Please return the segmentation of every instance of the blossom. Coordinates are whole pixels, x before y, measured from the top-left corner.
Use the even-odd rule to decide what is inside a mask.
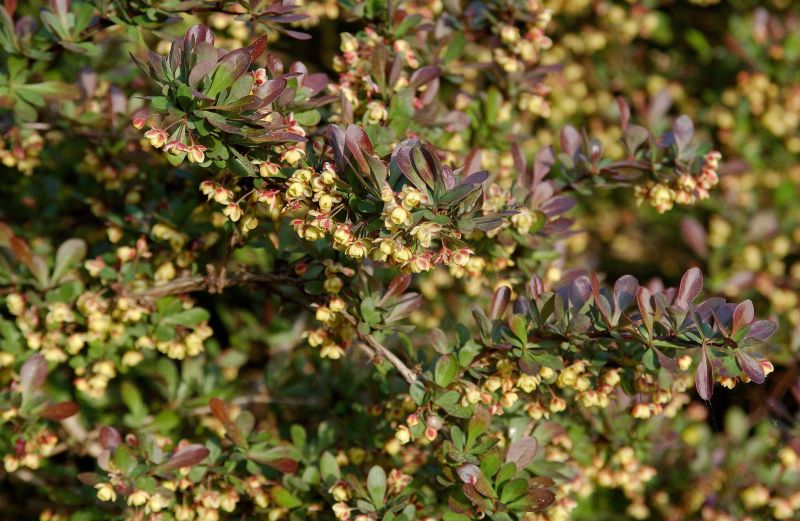
[[[195,163],[202,163],[205,159],[205,155],[204,153],[207,149],[204,145],[194,144],[188,148],[187,156],[190,162]]]
[[[167,143],[168,137],[167,133],[163,130],[156,128],[152,128],[145,133],[145,137],[149,140],[151,145],[155,148],[161,148]]]

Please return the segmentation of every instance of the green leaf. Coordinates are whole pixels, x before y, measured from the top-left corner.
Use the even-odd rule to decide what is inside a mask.
[[[468,426],[466,450],[469,450],[473,445],[480,435],[487,431],[491,421],[491,416],[487,409],[479,408],[471,418]]]
[[[326,451],[322,455],[320,462],[320,471],[324,482],[329,485],[341,479],[341,472],[335,457],[331,453]]]
[[[376,465],[370,469],[367,480],[367,488],[373,504],[377,509],[381,509],[384,504],[384,499],[386,492],[386,476],[385,472],[381,467]]]
[[[436,384],[442,387],[447,387],[456,377],[458,370],[458,364],[455,357],[452,355],[445,355],[440,357],[436,364],[434,380]]]
[[[163,319],[162,324],[189,327],[194,327],[209,319],[210,315],[208,311],[202,308],[192,308],[167,317]]]
[[[229,87],[245,73],[251,61],[250,56],[248,51],[244,49],[238,49],[227,54],[220,60],[215,71],[210,85],[204,94],[211,98],[216,98],[217,95]]]
[[[67,240],[60,245],[56,254],[55,265],[52,274],[51,280],[55,285],[67,271],[81,262],[86,255],[87,251],[86,243],[81,239],[73,238]]]
[[[272,488],[272,498],[278,506],[289,509],[297,508],[303,504],[303,502],[283,487],[279,487]]]

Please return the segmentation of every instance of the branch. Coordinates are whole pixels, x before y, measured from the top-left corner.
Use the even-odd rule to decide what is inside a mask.
[[[377,354],[388,360],[398,371],[408,384],[412,384],[418,380],[418,375],[412,370],[390,350],[378,341],[371,335],[358,332],[357,322],[355,318],[346,312],[343,312],[343,315],[352,325],[356,326],[356,330],[359,337],[371,350],[364,350],[368,355],[373,356]]]
[[[166,283],[143,290],[131,292],[129,296],[142,299],[153,300],[166,296],[201,291],[208,290],[213,293],[218,293],[229,287],[242,285],[257,284],[299,283],[298,280],[281,275],[266,273],[237,272],[227,275],[224,271],[218,276],[211,270],[209,276],[197,275],[178,278]]]

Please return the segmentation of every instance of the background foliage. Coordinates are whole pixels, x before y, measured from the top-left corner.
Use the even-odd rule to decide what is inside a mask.
[[[710,519],[800,519],[800,381],[798,377],[800,262],[797,198],[800,179],[800,9],[789,0],[396,2],[249,0],[7,1],[0,9],[0,422],[0,516],[4,519],[359,519]]]

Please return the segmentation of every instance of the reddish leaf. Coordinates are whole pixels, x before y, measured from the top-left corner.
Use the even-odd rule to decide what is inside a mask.
[[[266,49],[268,41],[267,36],[263,35],[258,38],[249,46],[245,48],[249,53],[251,62],[254,61],[261,56]]]
[[[228,424],[230,420],[229,410],[226,403],[222,400],[218,398],[214,397],[209,401],[209,405],[212,415],[224,424]]]
[[[102,426],[99,431],[99,440],[102,447],[107,450],[112,451],[119,445],[122,443],[122,438],[119,432],[114,427]]]
[[[281,458],[267,462],[266,463],[267,465],[274,468],[279,471],[285,474],[292,474],[296,472],[299,467],[298,462],[288,458]]]
[[[733,322],[731,334],[732,335],[742,328],[750,324],[754,319],[754,307],[751,301],[748,299],[738,304],[735,309],[733,315]]]
[[[622,96],[616,98],[616,99],[620,114],[620,125],[623,131],[627,129],[630,119],[631,113],[630,108],[627,102]]]
[[[370,173],[370,168],[363,154],[374,155],[373,146],[368,136],[364,130],[355,125],[349,125],[346,129],[344,139],[346,147],[351,153],[362,173]]]
[[[555,500],[555,494],[550,490],[542,488],[534,488],[529,490],[526,496],[526,502],[527,504],[524,509],[525,511],[534,512],[543,510],[550,506]]]
[[[695,376],[696,389],[702,399],[708,401],[712,396],[714,383],[713,368],[708,356],[706,347],[701,347],[701,358]]]
[[[47,407],[38,414],[39,417],[50,420],[57,421],[61,421],[78,413],[79,409],[75,402],[61,402],[59,403],[53,404]]]
[[[653,309],[651,300],[652,296],[651,292],[646,287],[642,286],[638,290],[636,294],[636,299],[642,320],[647,328],[648,332],[652,334],[653,322]]]
[[[382,298],[380,304],[384,303],[390,299],[398,296],[404,293],[409,287],[413,277],[410,273],[398,275],[391,280],[386,292]]]
[[[163,466],[164,469],[175,469],[179,468],[190,467],[199,463],[205,459],[209,455],[209,450],[204,446],[197,444],[191,444],[177,451],[173,455]]]
[[[554,486],[555,484],[554,480],[549,477],[542,476],[538,477],[530,478],[528,482],[531,487],[542,488],[546,488]]]

